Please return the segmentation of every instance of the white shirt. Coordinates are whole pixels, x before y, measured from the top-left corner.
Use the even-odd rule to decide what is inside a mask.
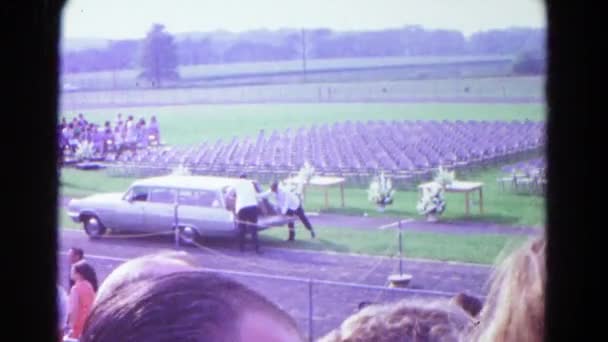
[[[293,211],[297,210],[301,204],[299,197],[295,193],[286,190],[279,187],[275,195],[277,203],[281,212],[284,216],[289,208]],[[262,197],[268,197],[273,191],[269,190],[260,195]]]
[[[236,193],[235,211],[238,213],[242,208],[251,207],[257,207],[258,203],[258,195],[255,189],[252,181],[248,180],[241,180],[237,182],[232,190]]]
[[[137,137],[136,136],[134,124],[132,121],[127,121],[126,128],[126,139],[125,137],[126,142],[135,142]]]

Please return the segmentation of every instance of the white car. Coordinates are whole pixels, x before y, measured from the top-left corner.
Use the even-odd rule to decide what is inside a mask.
[[[74,222],[82,222],[86,233],[93,238],[103,236],[109,228],[112,232],[129,232],[148,233],[177,231],[181,241],[190,242],[200,236],[237,235],[238,231],[235,221],[235,215],[232,210],[233,204],[227,196],[228,190],[237,182],[243,180],[236,178],[197,176],[162,176],[135,181],[125,193],[110,193],[93,195],[82,199],[72,199],[68,205],[68,214]],[[258,223],[260,229],[285,225],[295,218],[278,214],[273,206],[265,200],[259,204],[260,213]]]

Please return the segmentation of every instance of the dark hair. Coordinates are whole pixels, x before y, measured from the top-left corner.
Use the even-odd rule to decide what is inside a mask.
[[[90,283],[95,292],[97,292],[98,286],[98,282],[96,273],[91,265],[84,261],[79,261],[73,265],[74,271],[80,274],[84,279]]]
[[[468,295],[464,293],[458,293],[454,298],[454,302],[465,310],[472,317],[476,317],[481,312],[483,305],[481,301],[477,298],[473,296]]]
[[[271,184],[271,190],[278,189],[278,185],[279,185],[278,181],[273,181]]]
[[[80,260],[84,258],[84,253],[83,249],[75,247],[71,247],[70,249],[74,255],[78,256]]]
[[[119,286],[107,297],[96,303],[86,323],[80,342],[102,341],[239,341],[239,328],[244,313],[255,311],[271,314],[274,319],[298,332],[296,325],[292,318],[266,299],[248,288],[232,280],[212,273],[196,271],[187,271],[152,277],[148,277]]]
[[[239,177],[239,178],[246,179],[247,178],[247,174],[245,173],[241,173]]]

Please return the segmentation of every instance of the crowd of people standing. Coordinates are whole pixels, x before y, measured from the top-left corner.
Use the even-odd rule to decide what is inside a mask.
[[[114,122],[107,121],[102,125],[90,122],[80,113],[69,122],[65,117],[61,118],[57,131],[61,156],[61,160],[66,153],[75,154],[78,146],[86,142],[91,144],[95,155],[104,158],[108,152],[116,152],[118,157],[125,150],[134,150],[160,144],[160,131],[158,122],[155,116],[151,117],[148,123],[143,117],[136,121],[131,114],[123,120],[122,113],[118,113]]]

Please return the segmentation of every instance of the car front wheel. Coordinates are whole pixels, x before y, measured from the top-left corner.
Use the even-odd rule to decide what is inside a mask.
[[[96,216],[86,216],[88,217],[84,217],[83,221],[84,229],[87,235],[91,238],[98,238],[105,234],[106,229],[99,220]]]

